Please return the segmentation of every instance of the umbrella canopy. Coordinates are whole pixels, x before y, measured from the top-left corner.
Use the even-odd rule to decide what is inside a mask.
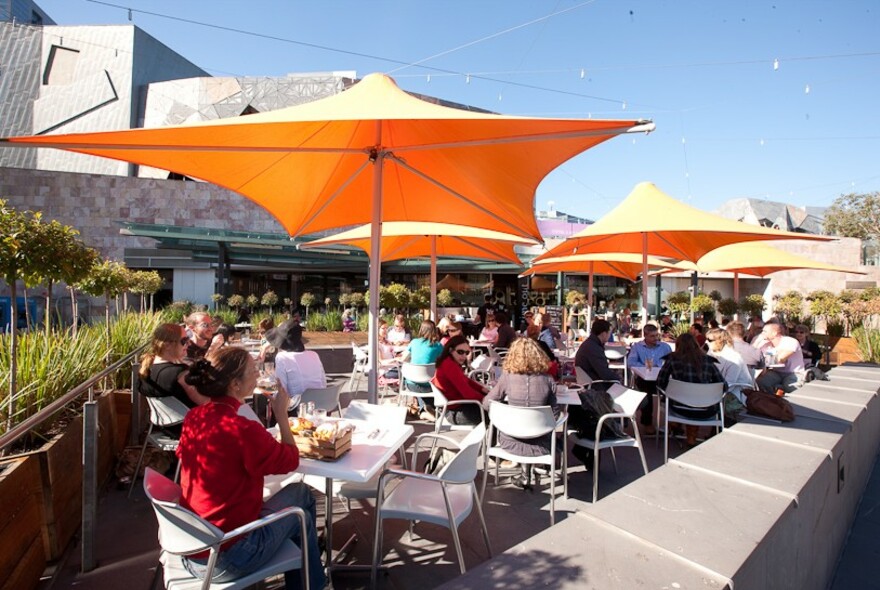
[[[380,256],[382,261],[421,257],[431,257],[431,309],[432,319],[436,317],[436,261],[437,257],[462,257],[511,262],[521,266],[521,262],[514,250],[514,244],[536,245],[536,240],[516,235],[453,224],[425,222],[385,222],[382,226]],[[371,225],[364,225],[354,229],[300,245],[305,249],[336,244],[345,244],[359,248],[369,253],[371,242]]]
[[[504,261],[521,264],[520,260],[514,251],[514,244],[538,245],[538,240],[513,234],[454,224],[426,222],[383,222],[379,257],[383,262],[402,259],[434,256],[475,258],[497,261]],[[306,243],[299,247],[306,248],[323,247],[333,244],[345,244],[370,252],[371,236],[371,226],[367,224],[356,228]]]
[[[693,262],[716,248],[735,243],[765,240],[794,239],[827,240],[834,239],[824,236],[788,232],[750,225],[718,216],[684,204],[663,193],[652,183],[643,182],[637,185],[623,202],[601,219],[535,259],[538,262],[551,258],[576,254],[610,252],[638,253],[643,256],[644,275],[648,272],[647,256],[651,255]],[[647,280],[643,284],[643,321],[647,321]]]
[[[634,120],[613,121],[516,117],[447,107],[420,99],[400,90],[390,77],[372,73],[344,92],[321,100],[274,111],[215,121],[162,128],[10,138],[1,142],[36,147],[53,147],[152,166],[218,184],[252,199],[272,213],[292,236],[372,221],[374,199],[364,197],[381,195],[379,216],[383,221],[404,220],[447,222],[451,217],[463,224],[541,239],[534,216],[534,195],[537,185],[552,170],[570,158],[623,132],[652,130],[654,125]]]
[[[437,289],[448,289],[448,290],[461,293],[467,290],[468,286],[466,282],[448,273],[444,278],[439,281],[436,285]]]
[[[538,184],[552,169],[581,152],[622,133],[654,130],[651,122],[527,118],[449,108],[413,96],[399,89],[391,78],[373,73],[342,93],[313,102],[269,112],[216,121],[160,128],[0,139],[1,146],[52,147],[155,167],[220,185],[246,196],[274,215],[290,234],[297,236],[328,229],[369,222],[372,229],[370,284],[370,401],[376,401],[377,358],[376,323],[380,266],[379,237],[382,221],[448,221],[452,214],[458,223],[541,239],[534,215],[534,195]]]
[[[643,271],[642,254],[626,253],[602,253],[600,254],[577,254],[568,256],[546,259],[536,263],[520,276],[529,276],[537,274],[563,272],[570,274],[585,274],[614,276],[635,282]],[[648,268],[678,268],[677,263],[654,256],[648,256]]]
[[[734,272],[734,299],[739,299],[738,279],[740,274],[744,274],[763,277],[776,272],[788,270],[802,270],[806,269],[835,272],[844,272],[856,274],[866,273],[817,261],[782,250],[761,242],[751,242],[725,246],[712,251],[699,259],[696,263],[682,262],[678,267],[682,269],[704,272]]]

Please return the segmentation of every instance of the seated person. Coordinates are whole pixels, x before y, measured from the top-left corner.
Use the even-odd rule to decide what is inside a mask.
[[[482,402],[484,397],[488,390],[484,385],[468,377],[464,372],[467,367],[471,350],[467,340],[463,335],[457,335],[448,340],[435,363],[436,369],[432,382],[444,395],[450,401],[470,399]],[[451,423],[461,425],[475,425],[480,423],[482,417],[479,409],[470,404],[452,406],[447,414],[447,418]]]
[[[484,326],[481,330],[477,340],[484,343],[495,344],[498,338],[498,326],[494,314],[487,316],[486,322]]]
[[[728,393],[732,395],[744,406],[746,401],[742,389],[753,387],[753,381],[751,372],[742,356],[733,348],[733,341],[728,331],[718,328],[708,330],[707,337],[709,348],[708,354],[719,362],[719,369],[728,386]]]
[[[343,313],[342,318],[343,332],[352,332],[356,330],[356,323],[351,309],[346,309]]]
[[[388,343],[394,346],[407,344],[411,339],[411,334],[406,324],[406,318],[401,314],[399,314],[395,317],[393,326],[388,329],[387,336]]]
[[[765,368],[756,379],[757,387],[762,391],[773,394],[780,390],[785,393],[791,393],[804,384],[806,373],[801,347],[796,339],[782,334],[782,327],[779,323],[768,322],[763,327],[761,337],[755,340],[760,342],[762,353],[768,353],[774,355],[776,363],[784,365],[781,367]]]
[[[672,352],[671,347],[666,343],[660,341],[660,332],[658,327],[652,324],[647,324],[644,329],[644,339],[633,344],[627,358],[627,366],[632,367],[645,367],[649,364],[653,367],[661,367],[664,358]],[[656,393],[656,381],[645,380],[635,375],[634,382],[635,388],[647,394],[641,408],[640,424],[642,424],[644,433],[650,435],[656,432],[653,422],[654,409],[653,398]]]
[[[275,375],[279,382],[298,404],[299,398],[306,389],[321,389],[327,387],[327,380],[323,365],[317,352],[305,350],[302,338],[302,327],[289,319],[266,334],[267,341],[278,350],[275,361]]]
[[[621,377],[613,370],[609,368],[608,360],[605,354],[605,344],[609,341],[611,333],[611,324],[605,319],[596,319],[592,324],[589,337],[580,345],[575,356],[575,366],[581,368],[592,380],[611,381],[621,382]],[[607,385],[603,384],[602,389],[607,389]]]
[[[531,325],[526,330],[525,337],[535,341],[548,359],[550,364],[548,370],[548,372],[554,380],[558,379],[559,373],[559,363],[557,358],[551,348],[544,341],[539,339],[539,337],[541,330],[539,326]]]
[[[173,397],[190,409],[207,402],[208,398],[198,393],[196,389],[184,382],[189,366],[183,363],[184,343],[188,341],[183,328],[179,324],[167,323],[158,326],[153,332],[150,347],[141,358],[138,387],[139,392],[146,397]],[[166,427],[165,430],[172,436],[180,436],[180,426]]]
[[[487,412],[491,401],[503,401],[513,406],[535,407],[550,405],[555,417],[559,417],[559,408],[556,403],[555,386],[548,372],[550,364],[535,340],[524,338],[513,343],[503,363],[503,371],[499,380],[482,402]],[[502,448],[518,455],[531,457],[549,454],[551,450],[551,433],[538,438],[519,439],[499,432],[498,442]],[[524,489],[530,486],[531,468],[529,464],[524,472],[514,483]]]
[[[244,348],[230,347],[217,352],[212,364],[204,360],[197,361],[190,369],[185,381],[212,401],[191,410],[185,418],[177,454],[180,461],[181,505],[197,514],[226,533],[261,517],[289,506],[300,506],[306,511],[307,531],[301,531],[298,518],[292,515],[255,530],[220,550],[211,581],[219,584],[258,570],[274,554],[285,539],[290,539],[299,546],[308,543],[310,588],[323,588],[326,580],[317,541],[315,500],[307,486],[301,482],[289,484],[263,503],[264,476],[294,472],[299,464],[299,455],[290,428],[280,428],[280,443],[261,424],[237,414],[241,405],[253,392],[259,374],[254,360]],[[209,557],[206,553],[183,557],[184,567],[195,576],[203,579]],[[285,417],[289,399],[287,392],[281,384],[271,403],[274,415]],[[301,579],[299,570],[285,572],[286,588],[301,588]]]
[[[433,365],[442,352],[443,348],[439,341],[439,334],[433,321],[425,320],[420,324],[419,336],[411,341],[407,349],[402,355],[402,360],[421,365]],[[432,397],[415,397],[421,413],[420,417],[432,421],[436,420]],[[407,380],[406,387],[411,390],[422,393],[428,393],[432,391],[429,383],[418,383]]]
[[[706,350],[706,336],[705,338],[703,327],[701,323],[696,321],[689,327],[689,333],[694,337],[698,344],[701,349]]]
[[[714,359],[705,354],[695,338],[691,333],[684,333],[676,339],[675,350],[667,356],[658,376],[657,386],[665,390],[668,386],[670,379],[691,383],[723,383],[724,379]],[[697,419],[702,419],[716,416],[718,412],[718,406],[707,408],[696,408],[670,400],[670,408],[682,416]],[[693,425],[685,425],[686,443],[689,447],[695,446],[699,426]]]
[[[805,324],[798,324],[794,330],[794,337],[800,344],[804,362],[804,366],[808,369],[817,366],[821,360],[821,350],[818,344],[810,338],[810,330]]]
[[[746,331],[744,326],[741,322],[735,321],[728,325],[727,330],[731,337],[733,347],[740,355],[748,366],[753,369],[763,365],[763,361],[761,352],[750,344],[744,340]]]
[[[260,339],[260,347],[259,360],[267,362],[273,362],[277,351],[266,339],[266,333],[275,327],[274,322],[272,318],[263,318],[258,325],[258,332]]]
[[[463,335],[463,328],[461,322],[456,321],[448,323],[447,331],[447,335],[440,340],[441,345],[445,346],[446,342],[451,338],[459,335]]]
[[[509,348],[517,338],[516,332],[509,323],[509,317],[506,312],[496,310],[495,317],[498,327],[498,337],[494,344],[496,348]]]
[[[189,340],[186,344],[184,357],[186,362],[190,363],[205,357],[210,351],[217,350],[225,344],[225,338],[221,337],[215,337],[214,329],[214,325],[209,314],[205,312],[194,312],[186,318],[187,331],[190,336]]]

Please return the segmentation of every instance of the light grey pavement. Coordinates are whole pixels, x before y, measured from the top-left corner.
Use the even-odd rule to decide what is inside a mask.
[[[79,545],[72,548],[55,576],[41,584],[40,590],[75,588],[83,590],[117,588],[138,590],[152,588],[159,554],[155,518],[140,487],[128,500],[125,490],[117,489],[112,485],[101,493],[98,516],[97,570],[85,574],[79,573]],[[428,590],[454,580],[459,574],[450,535],[446,529],[427,524],[415,525],[415,539],[409,539],[404,521],[386,521],[384,532],[383,562],[389,569],[387,575],[380,575],[379,588],[398,590]],[[549,528],[549,489],[547,477],[532,493],[519,490],[502,479],[501,486],[493,487],[491,475],[483,506],[495,555],[522,544]],[[577,511],[591,503],[592,474],[570,455],[569,500],[563,499],[560,485],[556,506],[556,523],[565,523],[566,548],[549,546],[540,554],[521,554],[515,561],[523,568],[535,568],[561,579],[578,577],[579,569],[577,554],[597,542],[578,539]],[[876,574],[880,545],[880,470],[876,463],[856,521],[841,561],[833,589],[880,588]],[[344,563],[365,564],[370,563],[374,522],[372,502],[352,502],[351,512],[347,513],[344,505],[335,503],[334,546],[338,548],[354,532],[360,537]],[[618,473],[614,471],[610,456],[603,453],[599,481],[599,501],[640,477],[642,473],[636,450],[621,449],[617,451]],[[488,559],[476,519],[473,514],[462,526],[461,535],[465,560],[470,570]],[[341,590],[368,588],[369,575],[359,574],[334,574],[334,587]],[[652,438],[645,443],[649,469],[653,470],[662,463],[662,444],[657,448]],[[428,422],[414,421],[417,433],[429,430]],[[683,451],[673,442],[670,446],[672,457]],[[548,578],[529,576],[531,586]],[[352,396],[344,393],[344,406]],[[365,392],[357,392],[357,398],[365,398]]]

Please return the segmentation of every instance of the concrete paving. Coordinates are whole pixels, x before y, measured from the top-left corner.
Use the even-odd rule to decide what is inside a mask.
[[[631,499],[639,494],[639,482],[644,479],[635,449],[617,450],[618,472],[614,471],[610,457],[603,454],[600,466],[599,499],[605,521],[611,512],[622,522],[645,518],[661,523],[657,539],[638,539],[590,516],[592,475],[570,455],[569,499],[562,499],[561,486],[557,486],[556,527],[549,528],[549,487],[547,478],[532,492],[523,492],[506,482],[513,473],[508,471],[497,488],[489,478],[484,507],[494,554],[504,556],[487,564],[488,556],[474,515],[460,528],[465,562],[473,574],[490,573],[461,580],[448,530],[428,524],[417,524],[412,540],[403,521],[385,521],[382,557],[388,573],[380,575],[378,587],[396,590],[426,590],[446,585],[465,588],[549,586],[560,588],[629,588],[645,585],[619,556],[637,552],[670,587],[725,587],[724,557],[728,549],[699,543],[701,527],[732,526],[737,535],[749,535],[751,519],[734,518],[745,496],[698,473],[718,459],[718,439],[711,439],[687,454],[673,470],[648,474],[652,478],[662,478],[668,497],[681,496],[683,490],[718,497],[719,514],[707,515],[658,513],[647,498],[635,509]],[[156,574],[159,552],[155,517],[139,486],[130,499],[112,484],[101,493],[98,517],[97,570],[80,574],[79,545],[72,546],[52,577],[45,578],[40,590],[123,588],[137,590],[163,586]],[[875,571],[880,546],[880,470],[876,464],[835,577],[834,588],[879,588]],[[826,408],[818,400],[808,416],[799,416],[797,421],[815,426],[790,433],[798,447],[816,447],[798,450],[800,460],[790,467],[805,478],[812,464],[821,460],[820,449],[828,449],[846,428],[838,413],[850,414],[849,408]],[[334,544],[337,548],[353,533],[360,537],[343,563],[369,564],[372,556],[373,502],[352,502],[351,513],[339,502],[335,503]],[[772,457],[762,457],[758,466],[750,470],[751,493],[778,495],[777,511],[791,510],[790,492],[775,476],[779,468]],[[741,430],[741,448],[727,458],[736,465],[736,457],[757,457],[760,445],[761,422],[756,422]],[[332,578],[336,589],[357,589],[369,587],[369,574],[336,573]],[[687,527],[687,546],[673,556],[661,546],[676,539],[662,537]],[[662,448],[649,438],[645,442],[648,465],[652,471],[662,463]],[[585,571],[581,554],[602,555],[602,570]],[[681,558],[691,554],[701,562],[718,563],[714,573]],[[674,441],[670,446],[672,458],[680,456],[682,449]],[[364,392],[344,395],[343,406],[353,397],[365,398]],[[429,430],[428,423],[415,421],[417,433]],[[284,586],[279,579],[267,584],[271,588]]]

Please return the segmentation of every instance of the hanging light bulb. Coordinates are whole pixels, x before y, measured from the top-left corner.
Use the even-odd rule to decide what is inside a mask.
[[[763,137],[761,140],[760,138],[759,144],[760,146],[764,146],[765,143]]]
[[[431,75],[429,75],[431,74],[427,75],[426,79],[427,83],[430,83],[431,81]]]
[[[585,69],[582,68],[580,71],[580,79],[584,79],[585,77]]]
[[[806,84],[804,92],[806,93],[804,94],[809,94],[811,90],[810,85],[808,84]]]
[[[625,100],[622,104],[622,110],[626,110],[627,108],[627,104]]]
[[[777,57],[775,60],[774,58],[773,67],[774,71],[778,70],[779,68],[779,61]]]
[[[684,137],[681,138],[681,143],[684,144],[686,144],[686,138]]]
[[[470,84],[470,74],[467,74],[466,77],[466,84]]]
[[[132,13],[132,11],[129,7],[128,12],[128,20],[131,21],[133,20]]]
[[[501,92],[499,92],[498,97],[498,101],[501,102],[503,97]]]

